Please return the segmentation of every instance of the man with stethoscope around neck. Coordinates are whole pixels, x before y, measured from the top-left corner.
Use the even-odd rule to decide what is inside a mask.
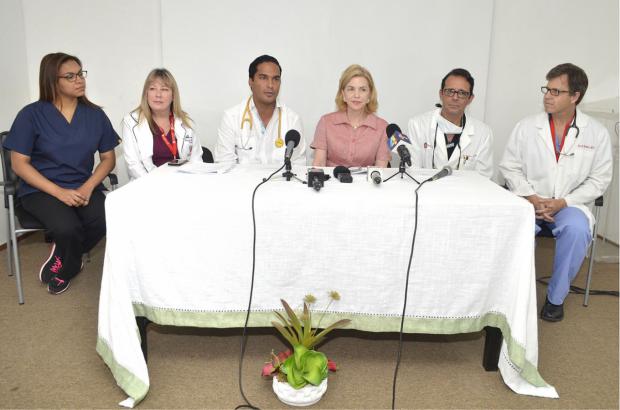
[[[536,218],[536,234],[540,233],[542,225],[547,225],[556,239],[552,278],[549,283],[546,300],[541,312],[541,318],[548,321],[561,321],[564,316],[563,303],[570,289],[570,284],[580,269],[592,236],[594,218],[587,205],[603,194],[611,181],[613,168],[610,137],[606,128],[576,108],[587,90],[588,80],[585,72],[577,66],[568,63],[559,65],[550,70],[546,77],[548,85],[541,87],[545,112],[525,118],[516,125],[511,135],[500,165],[500,170],[509,189],[516,194],[525,198],[534,206]]]
[[[301,134],[301,141],[293,153],[292,162],[301,165],[306,165],[305,151],[306,147],[300,117],[292,110],[279,102],[278,97],[282,72],[280,64],[274,57],[264,55],[255,59],[249,66],[249,78],[248,83],[253,94],[245,99],[238,105],[229,109],[225,112],[218,130],[218,136],[214,154],[215,162],[236,162],[240,164],[282,164],[286,148],[284,139],[287,132],[293,128]]]
[[[461,68],[451,70],[442,80],[439,95],[441,101],[440,108],[412,118],[408,124],[408,130],[412,143],[412,157],[413,165],[422,168],[440,169],[447,165],[451,166],[455,170],[473,170],[486,177],[490,178],[493,173],[493,152],[492,148],[493,136],[491,129],[485,124],[465,114],[465,109],[473,100],[474,79],[468,71]]]

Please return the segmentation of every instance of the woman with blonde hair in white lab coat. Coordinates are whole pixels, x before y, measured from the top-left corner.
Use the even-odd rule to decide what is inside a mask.
[[[135,179],[147,174],[157,167],[170,161],[191,162],[202,162],[202,150],[199,138],[194,133],[189,115],[182,110],[178,86],[173,76],[166,68],[156,68],[149,73],[144,84],[140,105],[133,111],[125,116],[122,122],[122,131],[124,158],[127,164],[130,179]]]

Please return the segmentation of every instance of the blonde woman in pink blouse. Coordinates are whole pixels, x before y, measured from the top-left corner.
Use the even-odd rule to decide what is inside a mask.
[[[342,73],[339,84],[339,88],[335,100],[338,111],[323,116],[318,123],[311,146],[315,151],[313,166],[331,166],[362,167],[366,166],[387,167],[391,154],[388,148],[386,132],[387,122],[374,114],[378,107],[377,94],[372,77],[368,70],[358,65],[351,65]]]

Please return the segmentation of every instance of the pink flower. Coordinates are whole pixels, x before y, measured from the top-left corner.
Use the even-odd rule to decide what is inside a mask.
[[[292,352],[290,349],[286,350],[286,351],[278,353],[277,357],[280,362],[281,363],[285,361],[290,355],[291,357]]]
[[[292,351],[290,349],[283,352],[281,352],[276,355],[272,353],[272,359],[270,362],[266,362],[263,367],[261,373],[262,376],[267,377],[271,376],[275,372],[277,371],[280,366],[288,357],[292,355]]]
[[[276,369],[270,361],[263,366],[261,375],[264,377],[267,377],[271,375]]]

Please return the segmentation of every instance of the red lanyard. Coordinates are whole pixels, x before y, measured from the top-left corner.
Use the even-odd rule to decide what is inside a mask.
[[[177,142],[175,137],[174,124],[174,115],[171,111],[169,117],[170,124],[170,128],[171,142],[169,142],[163,129],[159,128],[161,135],[163,141],[174,158],[177,158]]]
[[[563,147],[568,130],[570,126],[573,121],[574,117],[566,124],[562,137],[560,144],[559,151],[556,143],[556,139],[555,128],[553,120],[552,115],[549,115],[549,120],[551,132],[552,142],[554,149],[556,158],[556,162],[559,161],[559,157]]]

